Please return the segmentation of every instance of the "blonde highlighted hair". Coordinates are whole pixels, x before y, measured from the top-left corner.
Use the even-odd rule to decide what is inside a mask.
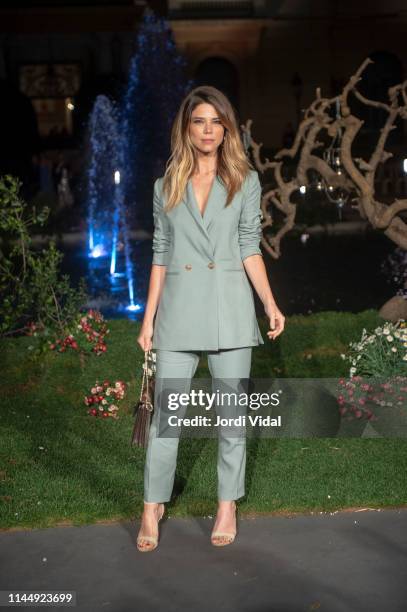
[[[167,162],[163,182],[163,190],[166,200],[164,209],[167,213],[180,203],[184,195],[188,181],[197,168],[197,155],[189,135],[189,129],[192,113],[196,106],[202,103],[208,103],[214,107],[225,130],[223,143],[217,149],[217,173],[222,180],[228,192],[226,206],[230,204],[234,196],[240,189],[245,178],[253,167],[246,155],[241,139],[236,117],[233,107],[227,97],[217,88],[210,86],[199,86],[190,91],[181,104],[173,124],[171,134],[171,155]]]

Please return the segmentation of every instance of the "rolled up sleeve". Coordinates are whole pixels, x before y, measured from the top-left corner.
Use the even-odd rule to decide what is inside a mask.
[[[160,179],[157,179],[154,184],[153,209],[154,228],[152,248],[153,248],[153,253],[152,264],[161,265],[168,265],[169,247],[170,249],[171,236],[169,224],[167,217],[163,210],[163,203],[160,195],[159,182]]]
[[[262,216],[261,205],[261,185],[259,180],[257,171],[253,171],[248,179],[248,183],[244,197],[238,228],[240,253],[242,261],[249,256],[256,254],[262,255],[260,248],[260,241],[262,236],[261,221]]]

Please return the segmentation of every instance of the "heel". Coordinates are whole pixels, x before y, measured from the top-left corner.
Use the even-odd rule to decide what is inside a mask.
[[[140,552],[150,552],[156,549],[158,545],[159,537],[159,522],[163,519],[165,511],[165,505],[163,502],[162,506],[162,510],[158,518],[157,522],[157,526],[158,532],[157,536],[147,536],[139,535],[136,540],[137,548]],[[141,545],[148,542],[148,547]]]
[[[236,525],[236,531],[232,532],[216,531],[212,532],[211,537],[211,541],[212,545],[219,547],[229,545],[233,543],[236,537],[237,533],[237,506],[235,501],[234,504],[235,515]]]

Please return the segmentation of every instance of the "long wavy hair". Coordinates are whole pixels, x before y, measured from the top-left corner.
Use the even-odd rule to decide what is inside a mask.
[[[214,107],[225,130],[223,143],[217,149],[217,173],[222,180],[228,192],[226,206],[230,204],[234,196],[240,189],[245,178],[253,167],[246,155],[241,138],[234,109],[226,96],[217,88],[210,86],[199,86],[190,91],[181,104],[172,126],[171,137],[171,154],[166,164],[166,168],[163,180],[163,192],[166,198],[165,212],[169,211],[179,204],[183,197],[190,177],[197,170],[197,156],[195,148],[190,138],[189,131],[192,113],[196,106],[202,103],[208,103]]]

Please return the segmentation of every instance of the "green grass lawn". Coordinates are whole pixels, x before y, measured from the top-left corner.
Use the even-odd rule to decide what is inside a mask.
[[[87,358],[84,367],[74,351],[62,354],[48,353],[36,362],[30,358],[33,339],[28,337],[2,340],[2,399],[0,417],[0,522],[1,528],[50,526],[67,522],[82,524],[100,520],[124,519],[140,516],[143,504],[143,470],[145,450],[130,446],[130,438],[133,421],[131,406],[138,399],[143,354],[136,342],[139,325],[125,320],[109,321],[108,350],[103,356]],[[405,505],[407,498],[407,440],[394,438],[349,438],[267,439],[247,438],[246,496],[240,500],[240,513],[328,511],[349,507],[379,507]],[[253,350],[252,376],[257,378],[278,377],[335,377],[348,374],[348,366],[339,356],[346,351],[348,342],[358,339],[363,327],[371,329],[382,322],[374,310],[356,314],[331,312],[287,318],[285,332],[273,343],[267,340],[265,321],[259,321],[266,344]],[[170,514],[179,516],[212,514],[216,508],[216,439],[184,439],[180,441],[175,494],[169,508]],[[126,397],[120,404],[120,418],[104,420],[88,416],[83,398],[97,379],[123,380],[129,385]],[[210,377],[205,355],[199,364],[196,377]]]

